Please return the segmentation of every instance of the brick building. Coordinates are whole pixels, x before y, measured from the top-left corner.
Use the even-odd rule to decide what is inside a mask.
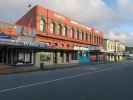
[[[21,59],[23,55],[24,57],[25,55],[24,59],[30,56],[30,58],[28,58],[33,60],[33,64],[39,66],[40,63],[43,63],[47,65],[52,64],[56,64],[77,63],[82,63],[89,62],[93,60],[96,61],[98,57],[99,59],[100,53],[100,48],[103,48],[103,33],[96,30],[71,19],[58,13],[38,5],[34,7],[21,18],[17,21],[13,28],[15,31],[13,35],[15,35],[12,37],[16,37],[17,42],[15,43],[22,43],[24,44],[21,49],[21,52],[20,57]],[[8,35],[11,35],[11,32],[2,31],[0,32],[9,33]],[[26,54],[25,50],[27,49],[27,55],[29,51],[30,53],[26,57],[25,53]],[[36,45],[37,43],[36,48],[35,47],[35,43]],[[38,46],[39,44],[39,48],[37,48]],[[1,30],[3,29],[2,27]],[[32,53],[30,52],[33,51]]]

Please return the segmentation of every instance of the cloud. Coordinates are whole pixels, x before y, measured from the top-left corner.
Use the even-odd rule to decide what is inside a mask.
[[[118,0],[114,1],[116,2],[115,6],[111,7],[106,3],[106,0],[4,0],[0,1],[0,10],[1,14],[0,15],[0,19],[6,20],[12,22],[14,22],[22,16],[29,10],[28,5],[30,2],[33,6],[37,4],[38,4],[50,9],[54,10],[62,14],[80,22],[85,24],[89,26],[92,26],[98,29],[99,30],[104,32],[106,37],[114,38],[119,37],[118,39],[119,39],[124,42],[128,43],[128,45],[133,45],[133,43],[131,43],[131,38],[133,30],[128,31],[128,29],[125,29],[125,25],[126,27],[130,27],[130,29],[132,29],[131,26],[133,26],[133,4],[132,0]]]
[[[131,12],[133,12],[133,5],[132,7],[133,1],[131,0],[117,0],[118,7],[122,10],[120,11],[124,11],[128,13]]]

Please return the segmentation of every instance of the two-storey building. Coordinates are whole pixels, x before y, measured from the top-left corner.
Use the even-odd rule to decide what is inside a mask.
[[[99,32],[95,29],[91,27],[89,27],[69,18],[60,14],[56,12],[37,5],[37,6],[34,7],[17,21],[16,24],[14,24],[12,28],[14,31],[15,46],[9,46],[13,48],[12,49],[8,51],[13,52],[10,54],[13,54],[11,59],[15,59],[15,60],[7,62],[6,64],[32,64],[38,66],[42,63],[48,65],[55,64],[59,64],[80,63],[84,63],[92,61],[97,61],[97,59],[100,54],[100,48],[103,48],[103,33]],[[9,33],[8,35],[12,37],[11,32],[11,31],[6,32],[4,29],[3,33]],[[9,56],[10,52],[6,57],[6,61]],[[6,48],[3,48],[3,53],[5,49]],[[5,57],[3,54],[2,59]],[[3,29],[5,28],[1,28],[1,30]],[[8,29],[7,27],[6,30]]]

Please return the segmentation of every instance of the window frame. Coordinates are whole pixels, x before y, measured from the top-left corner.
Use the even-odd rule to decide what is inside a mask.
[[[40,18],[39,28],[40,32],[46,32],[46,22],[44,18]]]

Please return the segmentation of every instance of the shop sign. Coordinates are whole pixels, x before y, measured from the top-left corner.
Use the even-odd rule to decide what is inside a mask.
[[[57,48],[57,44],[55,43],[50,44],[52,43],[45,43],[48,47],[49,48]]]
[[[17,41],[17,43],[16,41],[17,45],[21,45],[29,47],[35,47],[48,48],[48,45],[44,43],[33,42],[25,41]]]
[[[17,42],[17,45],[21,45],[29,47],[37,47],[45,48],[49,47],[45,44],[41,44],[36,42],[32,42],[22,41],[21,42]]]
[[[89,51],[89,48],[86,47],[82,47],[74,46],[74,50],[78,50],[85,51]]]
[[[95,46],[89,46],[88,48],[91,50],[100,50],[99,47]]]
[[[20,45],[32,47],[38,47],[47,48],[49,46],[47,44],[43,43],[35,42],[34,38],[30,37],[18,37],[16,41],[17,45]]]
[[[4,33],[0,33],[0,41],[5,42],[15,42],[15,39],[10,36],[9,36]]]

